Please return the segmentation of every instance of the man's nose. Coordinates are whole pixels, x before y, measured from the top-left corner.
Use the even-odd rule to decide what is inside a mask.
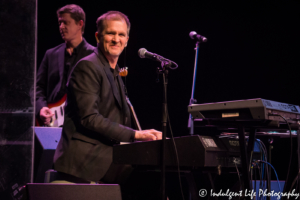
[[[61,23],[59,27],[62,29],[66,27],[65,26],[64,23]]]
[[[114,42],[118,43],[120,41],[120,37],[116,34],[115,36],[114,34],[113,41]]]

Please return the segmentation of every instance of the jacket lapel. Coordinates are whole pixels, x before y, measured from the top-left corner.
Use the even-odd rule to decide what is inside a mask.
[[[121,77],[119,76],[117,76],[118,78],[121,89],[121,93],[123,102],[122,101],[123,105],[124,108],[123,109],[125,114],[124,119],[124,124],[130,127],[131,126],[130,117],[130,111],[127,103],[126,96],[124,90],[125,92],[124,84]]]
[[[100,60],[104,66],[104,70],[109,81],[112,89],[112,91],[116,100],[121,108],[123,107],[121,100],[121,95],[120,97],[119,91],[115,83],[113,75],[109,68],[111,68],[109,64],[106,60],[106,59],[102,53],[97,50],[99,49],[95,49],[95,52],[98,56]]]
[[[64,52],[66,48],[66,45],[65,44],[63,45],[58,49],[57,54],[57,64],[59,71],[60,80],[63,80],[64,72],[64,68],[65,68],[64,64],[65,52]]]
[[[86,56],[87,56],[86,50],[87,48],[87,43],[85,39],[83,37],[82,39],[82,45],[81,49],[83,50],[77,52],[78,54],[77,53],[76,58],[74,64],[73,68],[77,63],[78,61]],[[78,46],[81,45],[80,43]]]

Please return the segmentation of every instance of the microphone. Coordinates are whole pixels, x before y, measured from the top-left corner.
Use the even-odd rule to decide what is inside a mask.
[[[140,48],[138,52],[139,57],[142,58],[147,58],[157,61],[161,62],[163,60],[168,60],[163,57],[154,53],[148,51],[144,48]]]
[[[140,48],[138,51],[138,54],[140,58],[146,58],[161,62],[162,64],[162,66],[167,63],[171,63],[169,64],[174,65],[176,66],[172,68],[169,66],[170,69],[175,69],[179,66],[176,63],[159,55],[148,51],[144,48]]]
[[[193,39],[198,40],[200,42],[207,42],[207,38],[198,34],[194,31],[191,31],[189,34],[190,38]]]

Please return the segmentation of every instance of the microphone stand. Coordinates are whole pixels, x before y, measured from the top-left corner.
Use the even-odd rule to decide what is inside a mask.
[[[162,134],[161,153],[161,198],[162,200],[166,200],[165,185],[165,145],[167,130],[168,117],[167,104],[167,94],[168,74],[168,69],[172,64],[171,62],[167,61],[162,61],[161,63],[162,69],[158,68],[157,71],[158,74],[162,74],[163,76],[163,84],[164,88],[163,93],[162,115]]]
[[[163,75],[163,84],[164,90],[163,88],[163,93],[162,116],[162,139],[160,153],[161,151],[161,163],[160,161],[161,167],[161,185],[160,192],[161,196],[160,196],[162,200],[166,200],[165,185],[165,147],[167,130],[168,116],[167,95],[168,74],[169,69],[175,70],[174,69],[178,68],[178,65],[174,62],[172,61],[155,54],[151,53],[150,52],[151,56],[150,58],[160,62],[161,64],[161,68],[159,67],[158,66],[157,71],[158,77],[160,73],[161,74]],[[139,52],[140,57],[143,58],[145,57],[145,53],[147,53],[146,49],[140,49]],[[175,68],[170,66],[175,65]]]
[[[194,69],[193,81],[191,97],[189,104],[190,105],[191,105],[197,102],[196,98],[195,100],[194,97],[195,88],[196,80],[196,75],[197,69],[198,57],[199,45],[199,41],[196,43],[195,52],[196,50],[195,54],[195,58]],[[190,130],[190,135],[194,135],[194,120],[191,114],[189,114],[188,127]]]

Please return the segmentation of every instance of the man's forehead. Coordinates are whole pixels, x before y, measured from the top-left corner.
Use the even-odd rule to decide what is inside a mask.
[[[70,15],[70,13],[61,13],[63,14],[59,14],[58,17],[59,20],[63,20],[72,19]]]
[[[127,24],[125,20],[123,19],[107,19],[105,20],[104,21],[104,29],[108,28],[107,27],[107,24],[110,22],[119,22],[123,23],[126,27],[127,30]]]

